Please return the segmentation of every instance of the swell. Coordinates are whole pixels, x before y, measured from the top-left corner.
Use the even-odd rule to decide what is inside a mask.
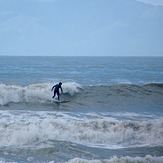
[[[75,102],[76,102],[85,106],[93,107],[95,106],[101,108],[107,108],[118,109],[116,108],[123,109],[134,109],[134,110],[138,108],[142,109],[143,108],[147,109],[151,108],[156,109],[161,109],[163,105],[163,84],[161,83],[147,83],[149,84],[140,85],[126,84],[122,84],[106,86],[102,85],[98,86],[92,86],[84,87],[79,93],[77,98],[74,98]]]
[[[163,83],[150,83],[142,85],[124,84],[112,85],[104,86],[106,85],[88,86],[82,86],[75,82],[63,83],[63,88],[64,94],[61,95],[61,99],[66,100],[71,100],[70,106],[77,106],[100,107],[119,107],[123,106],[125,107],[137,105],[157,107],[161,108],[163,105]],[[31,104],[36,103],[40,104],[45,103],[43,104],[48,104],[52,102],[52,98],[53,92],[51,92],[52,83],[40,83],[26,86],[10,85],[0,84],[0,105],[6,105],[10,103],[27,103]]]

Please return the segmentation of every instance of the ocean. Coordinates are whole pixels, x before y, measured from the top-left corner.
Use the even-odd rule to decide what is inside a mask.
[[[128,162],[137,163],[163,163],[163,57],[35,57],[1,56],[0,59],[0,162],[4,163],[8,162],[19,163],[33,162],[40,163],[122,163]],[[63,94],[59,95],[61,100],[68,100],[71,102],[58,104],[52,100],[53,93],[51,89],[53,85],[62,82]]]

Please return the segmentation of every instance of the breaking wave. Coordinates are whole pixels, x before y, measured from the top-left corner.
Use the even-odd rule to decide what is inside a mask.
[[[0,146],[8,146],[12,145],[20,147],[28,145],[31,146],[35,144],[41,144],[45,142],[50,145],[53,141],[66,141],[84,145],[88,146],[104,148],[118,148],[144,146],[163,146],[163,119],[152,120],[148,121],[124,121],[114,120],[107,117],[93,116],[87,116],[90,118],[80,116],[79,114],[73,115],[67,113],[49,112],[35,112],[1,111],[0,114],[1,117],[0,122]]]
[[[69,100],[72,102],[68,105],[71,107],[75,107],[79,108],[81,107],[94,108],[92,107],[99,108],[124,108],[122,109],[129,108],[149,108],[155,108],[162,109],[163,103],[163,83],[150,83],[142,85],[124,84],[112,85],[104,86],[106,85],[86,86],[82,86],[75,82],[66,82],[68,83],[63,83],[62,87],[63,87],[64,94],[61,95],[61,99]],[[12,85],[8,85],[2,84],[0,86],[0,105],[3,106],[7,105],[10,103],[15,103],[19,104],[23,103],[34,104],[49,104],[52,100],[53,92],[51,92],[52,83],[40,83],[36,84],[32,84],[27,86]]]
[[[51,89],[54,84],[50,83],[40,83],[36,84],[32,84],[27,86],[11,85],[0,84],[0,105],[5,105],[12,102],[17,103],[24,103],[22,102],[31,103],[45,103],[50,99],[51,99],[53,92],[52,94]],[[70,83],[65,83],[63,84],[64,94],[68,94],[72,96],[80,90],[77,89],[82,87],[77,83],[73,82],[68,82]]]

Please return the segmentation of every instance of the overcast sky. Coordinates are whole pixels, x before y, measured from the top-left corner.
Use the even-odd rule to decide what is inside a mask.
[[[65,56],[143,56],[163,56],[163,0],[0,0],[0,55],[36,55]]]

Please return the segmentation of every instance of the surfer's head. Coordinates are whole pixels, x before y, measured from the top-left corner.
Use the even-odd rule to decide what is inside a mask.
[[[59,81],[59,85],[62,85],[61,81],[60,83]]]

